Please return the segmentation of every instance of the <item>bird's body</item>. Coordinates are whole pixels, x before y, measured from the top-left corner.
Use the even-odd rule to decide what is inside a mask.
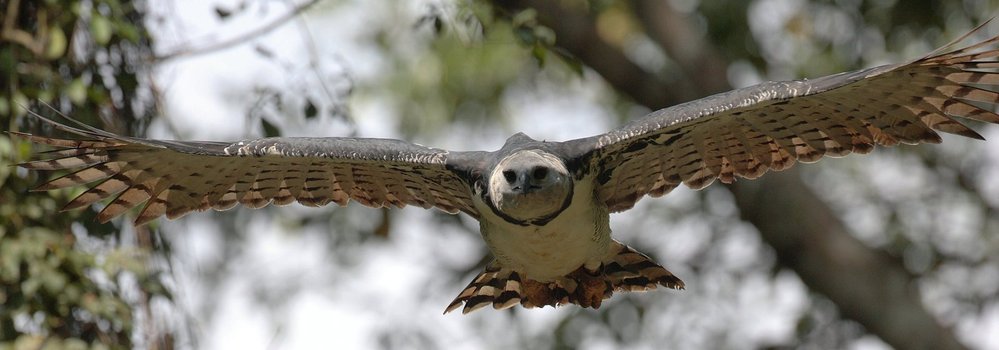
[[[480,200],[476,200],[476,206],[483,214],[480,220],[480,231],[490,251],[500,264],[517,271],[521,271],[524,276],[538,281],[549,282],[566,275],[582,266],[595,271],[610,253],[611,242],[609,220],[609,213],[606,208],[593,202],[593,195],[574,195],[572,201],[558,216],[543,224],[522,225],[508,222],[488,211],[485,204]],[[593,193],[593,176],[576,181],[573,192],[582,194]]]
[[[536,141],[523,134],[513,135],[499,151],[455,152],[424,147],[398,140],[351,138],[271,138],[234,142],[165,141],[121,136],[87,126],[74,128],[37,116],[59,129],[84,137],[78,140],[13,133],[37,143],[59,147],[44,159],[20,164],[32,170],[74,170],[39,187],[44,190],[96,183],[68,204],[65,209],[80,208],[114,196],[97,216],[104,222],[135,208],[141,208],[135,220],[139,225],[163,216],[171,218],[206,209],[224,210],[240,204],[255,208],[270,204],[345,205],[352,200],[371,207],[400,207],[412,205],[468,215],[480,221],[481,234],[495,259],[458,296],[446,311],[464,306],[464,313],[489,305],[498,309],[520,304],[528,308],[571,303],[594,308],[616,291],[642,291],[662,286],[681,290],[684,284],[661,265],[611,238],[609,214],[629,209],[644,196],[660,197],[681,184],[699,190],[717,179],[728,184],[738,177],[753,179],[770,170],[783,170],[796,163],[871,151],[876,146],[941,142],[938,132],[983,139],[955,117],[998,124],[999,84],[999,36],[964,48],[952,49],[956,41],[919,60],[807,80],[760,84],[660,110],[604,134],[561,142]]]

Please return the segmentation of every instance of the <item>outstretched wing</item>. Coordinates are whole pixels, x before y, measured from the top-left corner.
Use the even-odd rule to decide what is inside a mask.
[[[295,201],[308,206],[321,206],[332,202],[342,206],[353,200],[370,207],[417,205],[426,208],[435,207],[453,214],[462,211],[477,217],[468,183],[460,174],[464,173],[463,165],[450,160],[455,155],[468,160],[470,154],[428,148],[398,140],[353,138],[269,138],[227,143],[153,140],[120,136],[89,127],[84,131],[40,117],[57,128],[84,137],[79,140],[60,139],[13,132],[36,143],[59,147],[54,151],[41,153],[49,158],[20,164],[24,168],[35,170],[73,170],[68,174],[43,184],[36,190],[47,190],[96,183],[65,206],[65,210],[83,207],[112,196],[117,196],[97,215],[101,222],[107,221],[132,208],[143,206],[135,224],[142,224],[164,215],[173,219],[193,211],[230,209],[239,203],[256,209],[270,204],[285,205]]]
[[[614,212],[630,209],[643,195],[661,196],[682,183],[693,189],[703,188],[717,179],[730,184],[736,177],[757,178],[770,169],[781,170],[791,167],[795,162],[815,162],[824,156],[839,157],[853,152],[868,153],[877,145],[940,143],[939,131],[980,139],[980,135],[953,118],[957,117],[999,124],[999,116],[992,111],[999,100],[996,86],[999,82],[998,37],[942,54],[973,32],[921,59],[904,64],[888,65],[809,80],[770,82],[711,96],[654,112],[623,127],[602,135],[569,141],[564,146],[574,151],[596,176],[598,197]]]

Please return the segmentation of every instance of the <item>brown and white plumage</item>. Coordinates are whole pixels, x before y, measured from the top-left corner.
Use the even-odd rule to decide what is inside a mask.
[[[61,130],[87,137],[87,140],[66,140],[15,133],[34,142],[64,148],[47,154],[51,158],[21,164],[24,168],[40,170],[80,169],[42,185],[36,190],[48,190],[98,182],[66,205],[64,209],[76,209],[115,196],[98,216],[103,223],[136,207],[142,208],[134,223],[142,224],[165,215],[172,219],[193,211],[230,209],[239,203],[257,209],[269,204],[284,205],[296,202],[309,206],[321,206],[332,202],[342,206],[353,200],[367,206],[380,207],[415,205],[425,208],[433,207],[452,213],[463,212],[477,217],[464,181],[446,167],[444,160],[449,152],[392,140],[337,138],[273,138],[230,143],[151,140],[119,136],[95,129],[84,130],[48,121]]]
[[[995,85],[999,83],[997,37],[946,53],[941,53],[973,32],[918,60],[806,80],[766,83],[715,95],[657,111],[609,133],[590,138],[570,141],[593,151],[597,160],[593,166],[600,169],[600,197],[614,213],[631,208],[643,195],[662,196],[682,183],[693,189],[704,188],[716,179],[729,184],[737,177],[756,179],[768,170],[785,170],[796,162],[811,163],[825,156],[840,157],[852,153],[868,153],[877,145],[940,143],[939,131],[983,140],[980,135],[954,118],[999,123],[999,116],[991,110],[999,100]]]
[[[174,218],[196,210],[224,210],[240,203],[251,207],[298,202],[306,205],[345,204],[350,200],[375,207],[415,205],[454,213],[463,212],[479,220],[483,238],[496,259],[448,306],[447,312],[464,305],[464,313],[489,305],[497,309],[517,305],[533,307],[571,303],[594,308],[615,291],[643,291],[659,286],[681,289],[684,283],[661,266],[610,237],[609,213],[629,209],[645,195],[661,196],[683,183],[698,190],[718,179],[728,184],[738,177],[753,179],[770,170],[783,170],[797,163],[872,151],[876,145],[940,143],[939,132],[983,139],[959,119],[999,123],[994,107],[999,101],[999,36],[948,52],[969,34],[919,60],[806,80],[763,83],[660,110],[605,134],[563,142],[536,141],[522,134],[514,135],[496,152],[450,152],[394,140],[347,138],[269,138],[232,143],[153,140],[120,136],[87,127],[80,129],[50,121],[55,127],[84,138],[71,140],[15,133],[37,143],[58,147],[46,159],[20,164],[27,169],[73,171],[38,188],[43,190],[91,184],[88,190],[66,205],[66,209],[80,208],[114,196],[97,218],[105,222],[133,208],[142,208],[135,220],[138,225],[162,216]]]

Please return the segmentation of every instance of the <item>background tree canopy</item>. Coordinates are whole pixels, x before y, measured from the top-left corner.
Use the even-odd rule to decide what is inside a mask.
[[[314,347],[727,348],[999,348],[999,127],[975,124],[987,143],[947,136],[943,145],[879,149],[870,155],[845,157],[697,192],[681,189],[611,218],[616,237],[653,256],[687,282],[687,291],[617,295],[600,309],[482,311],[466,316],[439,313],[487,261],[476,223],[469,218],[416,209],[320,208],[289,207],[204,213],[136,228],[127,219],[97,225],[94,209],[57,212],[78,190],[27,192],[43,178],[15,167],[0,166],[0,348],[299,348]],[[68,1],[0,0],[0,81],[0,121],[10,130],[56,133],[25,115],[25,107],[44,114],[60,113],[116,133],[164,138],[226,140],[273,135],[395,137],[449,149],[497,149],[511,133],[522,131],[538,139],[560,140],[597,134],[658,108],[762,81],[812,77],[917,58],[999,13],[997,1],[604,1],[220,1],[133,2],[116,0]],[[21,162],[41,149],[0,133],[0,155],[5,165]],[[994,24],[984,34],[999,34]]]

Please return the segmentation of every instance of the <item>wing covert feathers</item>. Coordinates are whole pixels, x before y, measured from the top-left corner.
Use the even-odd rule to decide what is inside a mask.
[[[554,281],[540,282],[503,267],[496,262],[490,264],[449,304],[444,313],[448,313],[464,305],[461,313],[466,314],[490,305],[495,309],[505,309],[519,304],[527,308],[576,304],[584,307],[599,308],[603,300],[611,297],[614,292],[639,292],[655,289],[659,286],[675,289],[684,289],[684,283],[667,270],[646,256],[614,240],[612,249],[617,252],[594,271],[590,271],[583,267]]]
[[[111,198],[98,216],[99,221],[107,221],[133,208],[140,208],[135,224],[142,224],[162,216],[177,218],[190,212],[210,209],[225,210],[240,204],[257,209],[270,204],[283,205],[295,202],[309,206],[320,206],[333,203],[343,206],[352,200],[371,207],[416,205],[425,208],[434,207],[452,213],[463,211],[477,217],[465,180],[446,168],[447,151],[432,149],[395,140],[339,138],[272,138],[229,143],[149,140],[115,135],[96,129],[81,130],[37,116],[59,129],[83,137],[78,140],[54,138],[15,132],[10,134],[40,144],[54,146],[56,150],[39,153],[44,159],[30,161],[18,165],[31,170],[68,170],[69,173],[41,185],[35,190],[47,190],[78,186],[90,186],[87,190],[68,203],[63,210],[80,208]]]
[[[908,63],[884,66],[808,80],[766,83],[704,98],[654,112],[621,128],[597,137],[569,141],[577,145],[588,144],[592,151],[591,166],[598,174],[598,196],[613,213],[631,208],[644,195],[660,196],[682,184],[694,189],[704,188],[716,179],[729,184],[739,177],[753,179],[770,170],[785,170],[797,162],[810,163],[825,157],[841,157],[851,153],[868,153],[878,146],[942,142],[938,131],[983,140],[981,135],[963,124],[962,119],[999,124],[999,116],[994,111],[999,101],[999,36],[966,47],[953,50],[953,43],[923,58]]]

